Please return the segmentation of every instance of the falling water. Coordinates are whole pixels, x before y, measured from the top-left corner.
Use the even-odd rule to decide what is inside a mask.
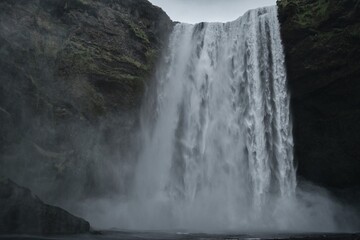
[[[139,158],[124,169],[134,176],[132,181],[128,181],[126,192],[103,199],[90,199],[81,203],[81,213],[95,226],[101,228],[115,227],[119,229],[135,231],[150,230],[217,233],[228,232],[244,233],[257,232],[321,232],[354,231],[359,221],[350,208],[345,209],[320,188],[302,182],[297,185],[293,159],[293,142],[284,59],[276,7],[270,7],[250,11],[234,22],[226,23],[176,24],[170,39],[168,49],[158,67],[155,87],[148,91],[143,112]]]
[[[276,6],[249,11],[235,22],[225,23],[176,24],[170,39],[168,48],[157,70],[155,86],[149,90],[143,109],[142,127],[140,132],[141,140],[137,146],[140,150],[138,160],[121,167],[133,177],[133,181],[126,180],[126,191],[110,198],[88,199],[80,204],[81,214],[98,228],[115,227],[119,229],[135,231],[151,230],[217,233],[228,232],[244,233],[257,232],[344,232],[357,230],[360,221],[351,208],[345,208],[332,199],[325,191],[303,181],[297,184],[293,158],[293,147],[292,130],[289,107],[289,96],[286,86],[286,75]]]
[[[276,205],[279,199],[290,198],[295,194],[296,179],[293,161],[293,143],[289,107],[289,97],[286,85],[286,75],[276,7],[271,7],[250,11],[234,22],[224,23],[177,24],[171,36],[168,53],[157,83],[155,121],[151,127],[146,126],[144,149],[141,155],[137,173],[135,191],[138,201],[145,201],[146,214],[157,220],[147,219],[149,227],[158,222],[160,218],[165,220],[157,227],[194,228],[227,226],[228,229],[243,227],[272,216],[269,212],[270,205]]]

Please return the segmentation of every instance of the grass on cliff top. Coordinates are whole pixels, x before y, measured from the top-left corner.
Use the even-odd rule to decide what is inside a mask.
[[[279,7],[286,10],[287,7],[293,7],[296,11],[294,18],[294,22],[301,26],[303,28],[315,28],[322,22],[329,18],[329,14],[330,0],[319,0],[311,2],[300,0],[278,0],[277,3]]]

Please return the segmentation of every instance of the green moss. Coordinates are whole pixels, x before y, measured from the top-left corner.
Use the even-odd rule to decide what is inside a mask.
[[[123,56],[118,59],[122,62],[125,62],[130,64],[140,69],[146,70],[145,69],[144,65],[139,62],[128,56]]]
[[[139,79],[139,78],[140,77],[129,74],[121,74],[117,71],[105,71],[102,70],[98,71],[94,71],[94,74],[115,80],[122,81],[131,81]]]
[[[140,27],[130,20],[125,20],[125,21],[130,27],[132,31],[136,36],[137,37],[143,41],[144,43],[149,44],[150,44],[150,42],[147,35],[146,34],[141,28],[142,27]]]
[[[159,51],[155,49],[148,49],[148,50],[145,54],[147,59],[147,63],[148,61],[146,68],[147,70],[151,70],[153,67],[155,63],[155,62],[159,55]]]
[[[152,61],[153,60],[158,57],[158,50],[154,49],[148,49],[148,50],[145,54],[148,60]]]
[[[289,3],[289,1],[287,0],[277,0],[277,6],[281,8],[285,8]]]
[[[304,27],[316,27],[323,21],[328,18],[329,1],[327,0],[319,0],[321,1],[316,1],[312,4],[305,5],[300,7],[300,10],[296,16],[296,18],[295,22]]]
[[[137,103],[138,101],[135,96],[141,96],[144,90],[145,82],[144,80],[148,78],[151,70],[153,67],[158,55],[158,51],[146,45],[145,59],[142,62],[138,59],[130,55],[116,55],[119,53],[116,50],[108,49],[98,45],[87,42],[73,37],[68,43],[59,57],[64,64],[63,70],[66,75],[71,74],[88,75],[105,82],[123,85],[128,89],[129,98],[134,96],[133,100],[129,99],[129,102]],[[78,90],[78,96],[82,99],[86,99],[86,104],[80,112],[89,113],[96,115],[100,115],[106,112],[106,102],[102,95],[98,93],[96,86],[88,82],[83,82],[79,79]]]
[[[66,53],[64,55],[64,61],[68,63],[73,71],[79,73],[91,73],[100,74],[104,75],[109,73],[112,75],[123,75],[122,78],[129,78],[126,74],[122,74],[127,70],[114,67],[118,63],[123,63],[128,64],[134,67],[136,72],[140,74],[149,70],[147,64],[143,64],[129,56],[117,56],[112,53],[111,52],[99,49],[97,47],[89,45],[85,46],[81,43],[77,42],[71,42],[67,47]]]
[[[295,10],[296,8],[296,12],[293,16],[293,21],[301,27],[304,28],[316,28],[322,22],[327,19],[328,19],[329,15],[330,1],[328,0],[321,0],[310,2],[306,2],[302,0],[278,0],[277,3],[278,7],[284,11],[287,11],[291,5]]]

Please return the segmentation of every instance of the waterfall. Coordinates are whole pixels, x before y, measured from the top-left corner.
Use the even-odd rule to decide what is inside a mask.
[[[138,158],[126,165],[120,161],[123,170],[130,179],[118,176],[119,181],[126,186],[126,191],[114,194],[111,198],[87,199],[80,204],[82,215],[98,228],[108,228],[112,226],[118,229],[129,231],[159,230],[169,232],[241,233],[278,232],[342,232],[353,231],[360,222],[352,208],[345,208],[322,189],[304,181],[297,183],[293,159],[293,143],[284,58],[276,6],[249,11],[235,22],[225,23],[176,24],[169,40],[168,48],[157,68],[154,85],[148,89],[143,108],[139,142],[128,151],[139,149]]]
[[[224,23],[177,24],[170,38],[169,48],[157,78],[155,109],[152,113],[154,122],[145,127],[143,151],[140,156],[135,185],[135,194],[138,200],[146,202],[146,212],[153,217],[160,214],[167,224],[181,228],[210,225],[217,226],[225,224],[229,229],[253,223],[264,218],[269,210],[269,204],[276,204],[279,199],[292,197],[295,192],[296,178],[293,160],[293,144],[289,105],[289,96],[286,84],[286,74],[276,7],[270,7],[250,11],[234,22]]]

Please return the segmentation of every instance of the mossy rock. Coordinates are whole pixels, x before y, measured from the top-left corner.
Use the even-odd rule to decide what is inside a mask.
[[[102,152],[106,155],[113,151],[110,147],[115,145],[120,157],[127,150],[134,130],[139,122],[139,114],[146,86],[151,84],[156,63],[172,29],[173,23],[161,9],[144,0],[25,0],[15,1],[5,0],[0,2],[0,26],[0,67],[2,71],[0,82],[1,119],[6,118],[0,129],[0,170],[13,178],[19,176],[38,193],[43,193],[54,201],[61,202],[67,196],[74,198],[89,194],[102,194],[106,189],[100,186],[108,185],[111,180],[105,176],[102,181],[94,177],[99,173],[97,168],[105,159],[96,157]],[[55,152],[74,151],[67,161],[72,165],[65,168],[55,160],[46,158],[34,150],[33,143]],[[97,179],[96,185],[86,185],[89,179]],[[100,148],[100,144],[102,148],[95,154],[91,154],[92,149]],[[125,138],[117,145],[118,136]],[[31,166],[32,167],[19,169],[18,166]],[[109,135],[113,135],[111,142],[107,139]],[[92,166],[91,161],[99,163]],[[89,190],[78,191],[84,188]],[[44,193],[44,189],[50,190]]]

